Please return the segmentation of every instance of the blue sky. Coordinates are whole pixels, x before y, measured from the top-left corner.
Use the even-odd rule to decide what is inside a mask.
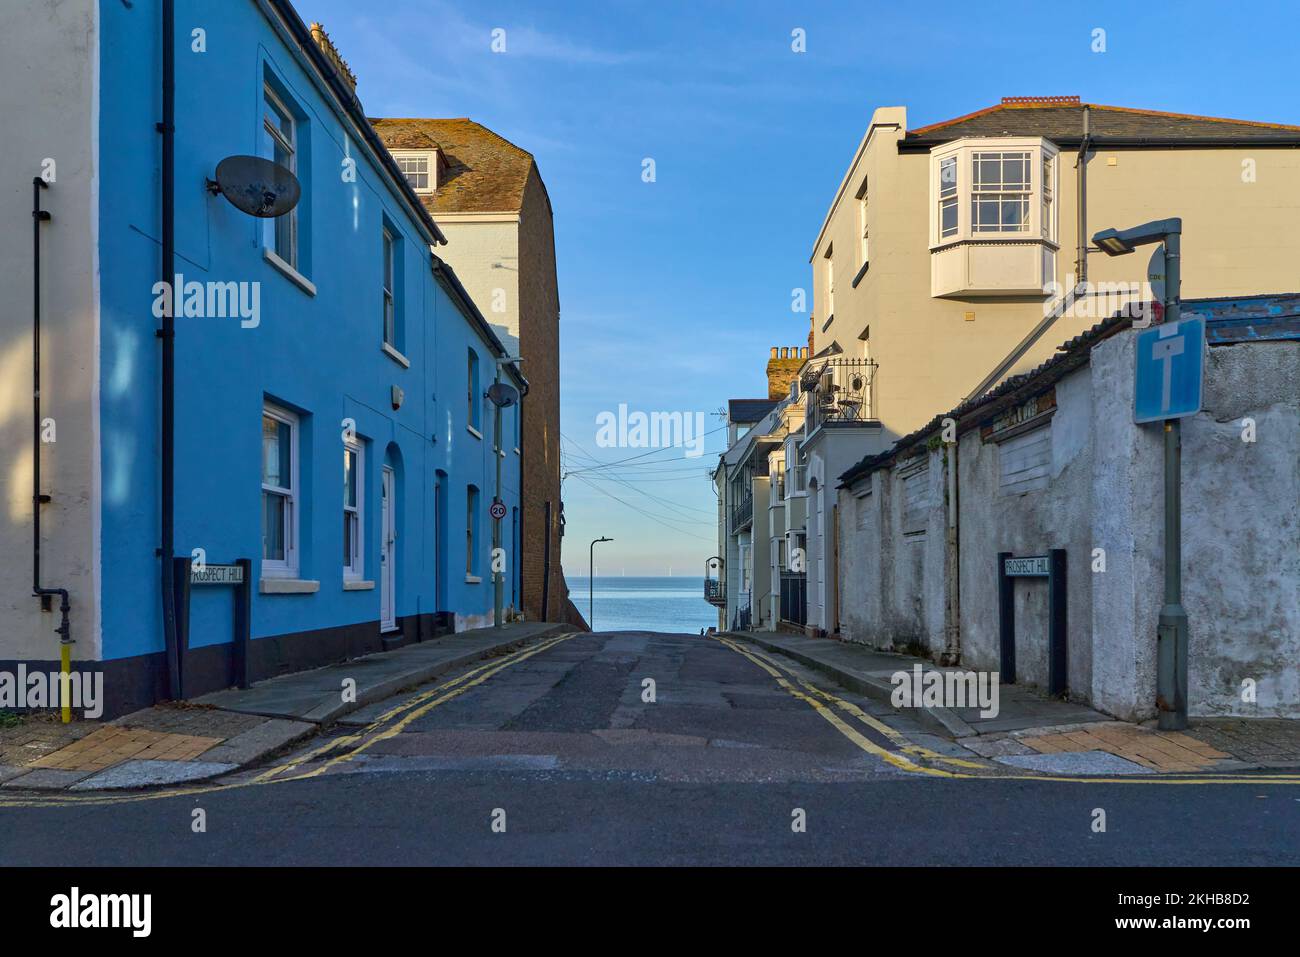
[[[876,106],[906,105],[910,127],[963,115],[1012,95],[1078,94],[1087,102],[1300,124],[1293,39],[1298,17],[1286,3],[995,3],[576,3],[296,0],[304,21],[321,20],[359,78],[358,92],[370,115],[474,118],[535,155],[554,206],[562,314],[562,432],[565,438],[566,572],[585,576],[590,539],[606,534],[616,541],[599,546],[598,571],[608,574],[698,574],[715,549],[715,498],[706,472],[722,447],[722,431],[708,435],[704,455],[597,447],[597,415],[626,403],[630,410],[701,413],[712,430],[728,397],[763,396],[768,347],[806,341],[808,315],[791,313],[791,289],[810,286],[809,250],[835,190]],[[491,52],[492,30],[505,30],[506,53]],[[806,53],[792,52],[791,32],[805,30]],[[644,159],[654,159],[656,182],[642,182]],[[1095,29],[1105,30],[1105,53],[1092,52]],[[613,468],[577,469],[640,456]]]

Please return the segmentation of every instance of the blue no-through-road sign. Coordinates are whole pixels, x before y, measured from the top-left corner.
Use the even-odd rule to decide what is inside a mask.
[[[1205,320],[1199,316],[1192,316],[1175,323],[1158,325],[1141,331],[1137,334],[1134,413],[1135,423],[1141,423],[1192,416],[1201,410],[1205,343]]]

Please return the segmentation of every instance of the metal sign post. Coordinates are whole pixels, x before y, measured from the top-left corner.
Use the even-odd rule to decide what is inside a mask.
[[[1205,323],[1197,317],[1181,322],[1181,219],[1176,217],[1144,224],[1127,230],[1105,229],[1092,237],[1098,248],[1112,256],[1131,254],[1136,246],[1159,243],[1163,245],[1164,285],[1158,294],[1164,305],[1164,323],[1139,333],[1136,341],[1135,422],[1164,421],[1164,602],[1158,622],[1157,695],[1158,725],[1161,730],[1181,730],[1187,726],[1188,676],[1188,619],[1181,601],[1181,450],[1180,419],[1200,412],[1205,344]],[[1148,273],[1159,269],[1157,260]]]
[[[251,606],[251,559],[241,558],[230,564],[195,563],[188,558],[174,558],[174,579],[176,591],[177,625],[177,646],[176,685],[172,693],[175,699],[183,699],[184,665],[189,642],[190,622],[190,600],[192,586],[234,586],[232,618],[232,667],[231,684],[243,689],[250,687]]]
[[[1052,549],[1048,554],[1016,557],[1008,552],[998,553],[999,632],[1000,636],[1000,682],[1011,684],[1016,682],[1015,620],[1014,584],[1017,578],[1045,578],[1048,586],[1048,692],[1054,695],[1064,694],[1068,689],[1068,644],[1066,553],[1065,549]]]
[[[1157,693],[1158,725],[1161,730],[1181,730],[1188,726],[1188,619],[1181,597],[1181,418],[1197,414],[1202,408],[1206,332],[1204,319],[1197,316],[1181,319],[1179,305],[1179,277],[1176,234],[1166,239],[1166,290],[1165,323],[1138,333],[1135,345],[1135,382],[1134,413],[1135,423],[1164,422],[1164,603],[1159,614],[1157,636]]]

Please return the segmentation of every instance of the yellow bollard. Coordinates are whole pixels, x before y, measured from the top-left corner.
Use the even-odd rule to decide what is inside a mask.
[[[71,722],[71,709],[69,691],[70,654],[70,643],[64,641],[61,645],[61,661],[60,692],[61,714],[62,723],[67,724]]]

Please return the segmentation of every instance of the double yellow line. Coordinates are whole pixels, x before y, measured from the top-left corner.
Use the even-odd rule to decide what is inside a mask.
[[[0,800],[0,807],[54,807],[116,804],[176,797],[193,796],[258,785],[280,783],[318,776],[330,768],[350,759],[380,741],[393,737],[424,714],[486,681],[501,671],[574,637],[577,633],[565,633],[519,649],[507,655],[493,659],[425,692],[416,695],[389,709],[364,728],[352,734],[342,735],[244,781],[176,788],[131,794],[74,796],[62,794],[45,798],[29,797]],[[333,752],[341,752],[311,770],[297,774],[285,774]]]
[[[340,764],[349,761],[374,745],[398,735],[413,722],[437,707],[481,684],[505,669],[552,648],[573,637],[577,633],[566,633],[543,641],[481,666],[426,692],[420,694],[387,711],[360,732],[340,737],[275,768],[270,769],[254,778],[252,783],[263,783],[277,778],[280,774],[346,745],[355,745],[349,749],[326,760],[310,771],[278,780],[299,780],[320,775]]]
[[[1215,774],[1186,777],[1169,774],[1127,775],[1111,777],[1000,773],[983,764],[945,756],[912,741],[904,735],[852,704],[797,677],[788,665],[778,663],[771,657],[730,637],[714,634],[717,641],[746,658],[772,676],[780,686],[794,697],[808,704],[843,735],[863,750],[902,770],[931,776],[972,780],[1016,780],[1100,784],[1116,783],[1146,785],[1203,784],[1300,785],[1300,773]],[[838,716],[834,709],[839,709],[888,739],[895,749],[885,748],[872,741]],[[968,771],[949,771],[926,766],[913,759],[950,765]],[[795,687],[796,683],[807,692]]]

